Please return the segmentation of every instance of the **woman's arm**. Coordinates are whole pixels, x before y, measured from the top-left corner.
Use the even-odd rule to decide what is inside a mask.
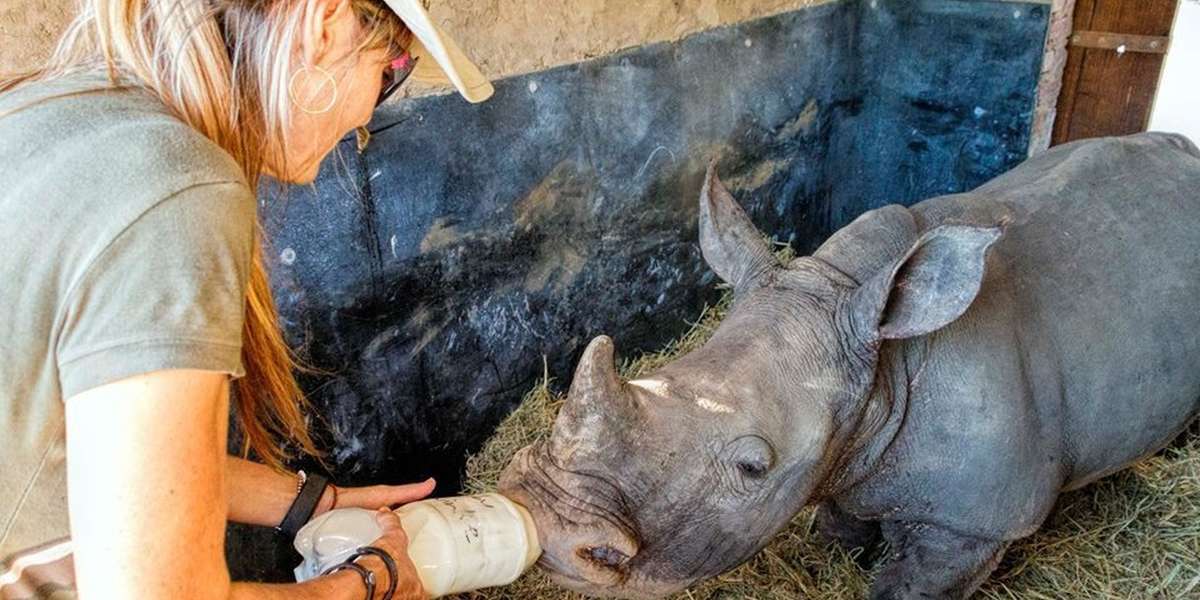
[[[227,481],[228,518],[233,521],[254,525],[275,526],[281,521],[297,494],[297,476],[280,473],[264,465],[228,455],[226,459],[225,473]],[[411,502],[424,498],[433,491],[435,482],[431,479],[416,484],[391,486],[382,485],[353,488],[338,487],[337,492],[337,508],[358,507],[373,509]],[[333,508],[334,494],[332,489],[327,489],[316,509],[314,517]]]
[[[76,576],[80,598],[170,598],[184,600],[272,599],[285,597],[289,600],[326,599],[361,600],[364,588],[357,574],[347,571],[301,584],[283,585],[232,584],[225,563],[223,543],[228,506],[225,445],[228,422],[228,377],[222,373],[173,369],[156,372],[97,387],[66,400],[68,490]],[[419,582],[404,552],[405,540],[397,518],[388,514],[396,523],[379,543],[392,551],[402,572],[399,599],[419,597]],[[381,584],[388,578],[376,559],[361,563],[374,571]]]

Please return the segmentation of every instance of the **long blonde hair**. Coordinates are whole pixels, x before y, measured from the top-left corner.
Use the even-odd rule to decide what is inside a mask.
[[[287,125],[292,113],[287,86],[299,52],[297,41],[304,13],[304,3],[286,0],[83,0],[79,13],[62,38],[53,56],[43,67],[0,80],[0,93],[31,82],[50,80],[80,71],[106,69],[112,87],[136,85],[157,96],[175,115],[224,149],[240,164],[251,188],[256,190],[268,155],[282,158],[279,149],[287,147]],[[246,295],[242,354],[246,376],[235,381],[235,409],[242,429],[243,455],[252,451],[268,464],[281,469],[295,450],[317,457],[318,453],[305,418],[310,408],[294,378],[296,362],[283,337],[263,261],[261,242],[255,245]],[[377,0],[348,0],[363,26],[359,49],[386,47],[398,54],[407,46],[411,35],[397,17]]]

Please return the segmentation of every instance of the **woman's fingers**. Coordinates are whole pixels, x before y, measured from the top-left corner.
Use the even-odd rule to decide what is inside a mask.
[[[393,486],[383,486],[388,488],[385,493],[388,497],[386,502],[383,505],[389,506],[408,503],[423,499],[433,492],[437,482],[432,478],[429,478],[423,482],[412,484]]]
[[[373,509],[383,507],[390,507],[420,500],[428,496],[435,488],[436,482],[432,478],[420,483],[391,486],[381,485],[356,488],[339,488],[339,496],[338,507],[348,507],[352,506]]]
[[[386,552],[394,559],[397,568],[396,585],[394,600],[423,600],[428,597],[424,590],[415,566],[409,557],[407,551],[408,539],[397,514],[387,508],[379,508],[376,513],[376,518],[382,530],[381,537],[372,544]],[[382,585],[380,591],[385,589]]]
[[[397,539],[405,546],[407,543],[407,537],[402,527],[401,521],[398,515],[391,510],[385,507],[380,507],[376,513],[376,518],[382,530],[381,537],[387,538],[391,541]]]

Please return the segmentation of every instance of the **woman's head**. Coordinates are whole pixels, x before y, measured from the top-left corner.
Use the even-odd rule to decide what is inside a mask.
[[[322,160],[348,131],[366,124],[374,108],[389,63],[404,53],[412,37],[404,25],[380,0],[219,0],[213,13],[230,57],[231,89],[245,107],[261,113],[251,117],[262,130],[264,143],[262,170],[285,182],[306,183],[313,181]],[[179,0],[157,0],[171,4]]]
[[[251,2],[241,0],[230,3],[223,16],[224,36],[238,60],[232,66],[252,75],[246,83],[257,87],[268,138],[273,141],[265,159],[265,170],[279,179],[294,183],[309,183],[315,178],[321,161],[349,131],[369,122],[390,64],[405,52],[412,36],[394,13],[378,0],[305,0],[298,2]],[[271,9],[261,5],[279,4]]]
[[[43,69],[0,82],[0,92],[31,81],[50,79],[81,70],[106,68],[114,85],[142,87],[160,98],[176,115],[231,154],[242,166],[248,185],[255,186],[263,172],[286,182],[312,182],[322,159],[348,131],[367,122],[378,98],[385,70],[408,46],[411,36],[399,18],[380,0],[82,0],[82,11],[64,36],[54,56]],[[292,376],[293,364],[281,334],[260,251],[257,246],[247,294],[243,355],[247,376],[237,381],[237,409],[247,445],[277,467],[285,457],[283,439],[311,454],[316,452],[305,425],[303,397]]]

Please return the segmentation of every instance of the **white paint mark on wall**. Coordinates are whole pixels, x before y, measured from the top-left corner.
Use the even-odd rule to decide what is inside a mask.
[[[536,93],[538,89],[538,85],[536,81],[530,81],[528,85],[528,89],[530,93]]]
[[[397,239],[394,233],[390,238],[389,242],[391,254],[392,254],[393,258],[398,258],[396,251],[396,243]]]
[[[381,170],[377,170],[369,177],[368,181],[372,181],[374,180],[381,175]]]
[[[670,156],[673,161],[677,160],[675,154],[670,149],[665,146],[660,145],[654,148],[642,166],[636,174],[634,179],[640,178],[656,155],[661,151],[666,151]]]
[[[296,252],[291,248],[289,247],[282,250],[280,254],[280,260],[283,264],[287,265],[291,265],[295,262],[296,258]]]

